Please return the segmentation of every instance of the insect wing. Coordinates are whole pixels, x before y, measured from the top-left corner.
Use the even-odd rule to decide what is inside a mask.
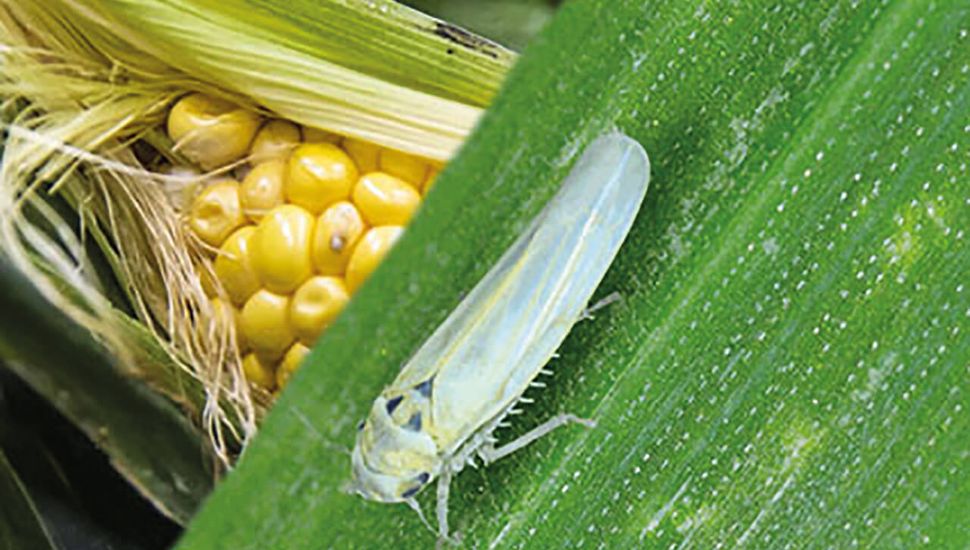
[[[649,183],[649,159],[639,143],[620,133],[610,133],[595,140],[580,158],[558,192],[519,240],[514,244],[410,360],[388,391],[397,391],[432,380],[432,416],[428,425],[442,452],[453,452],[465,439],[512,404],[520,396],[557,349],[583,311],[631,227]]]

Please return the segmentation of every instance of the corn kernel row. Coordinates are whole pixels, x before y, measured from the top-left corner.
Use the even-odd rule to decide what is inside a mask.
[[[278,119],[268,119],[221,99],[193,93],[179,100],[169,112],[167,130],[178,151],[204,170],[228,169],[241,179],[219,177],[203,188],[193,201],[186,216],[191,231],[213,250],[213,269],[223,292],[207,288],[217,313],[233,316],[245,375],[252,384],[270,391],[283,387],[321,333],[331,323],[397,240],[437,176],[437,167],[418,157]]]

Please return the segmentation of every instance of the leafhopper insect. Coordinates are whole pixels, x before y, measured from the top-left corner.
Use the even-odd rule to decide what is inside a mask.
[[[527,229],[405,365],[395,380],[376,398],[367,419],[360,425],[352,455],[353,479],[351,489],[366,499],[388,503],[406,503],[421,514],[414,495],[438,478],[436,512],[440,539],[448,538],[447,505],[450,479],[477,457],[486,464],[502,458],[568,422],[593,423],[569,414],[558,415],[501,447],[492,434],[531,386],[542,386],[535,380],[575,323],[580,320],[591,297],[632,226],[649,184],[649,158],[639,143],[617,131],[600,136],[589,145],[556,194]]]

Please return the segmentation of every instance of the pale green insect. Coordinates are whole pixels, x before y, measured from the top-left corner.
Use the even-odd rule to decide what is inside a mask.
[[[649,179],[649,158],[637,141],[613,131],[590,144],[554,197],[524,233],[413,356],[390,386],[376,399],[367,420],[361,424],[352,454],[353,478],[351,490],[368,499],[387,503],[405,502],[421,514],[414,495],[438,477],[437,514],[440,538],[448,538],[447,503],[450,478],[477,456],[486,464],[508,455],[570,421],[593,424],[569,414],[558,415],[506,445],[498,446],[492,432],[523,398],[523,393],[531,386],[543,386],[534,381],[577,321],[628,233],[647,190]]]

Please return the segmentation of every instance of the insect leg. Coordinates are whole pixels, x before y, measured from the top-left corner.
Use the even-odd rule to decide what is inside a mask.
[[[446,463],[442,469],[437,482],[437,494],[436,511],[438,526],[438,540],[436,545],[436,549],[442,548],[442,542],[453,542],[449,539],[448,512],[448,505],[449,491],[452,473],[450,464]]]
[[[568,413],[563,413],[552,418],[512,441],[497,448],[491,445],[484,445],[478,450],[478,454],[486,464],[496,461],[526,446],[556,429],[571,422],[575,422],[590,428],[595,427],[595,421],[578,417]]]

